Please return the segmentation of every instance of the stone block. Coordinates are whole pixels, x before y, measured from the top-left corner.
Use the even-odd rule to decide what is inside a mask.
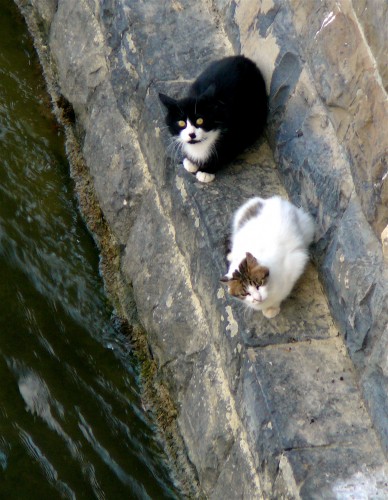
[[[352,2],[353,7],[359,22],[361,25],[367,42],[376,61],[379,73],[381,74],[382,81],[386,91],[388,92],[388,69],[386,56],[388,52],[388,31],[386,28],[388,24],[388,4],[380,0],[357,0]]]
[[[242,408],[243,418],[250,440],[257,450],[256,457],[260,457],[257,467],[267,480],[263,486],[268,497],[281,487],[284,496],[284,483],[288,484],[288,493],[292,499],[298,494],[302,498],[338,498],[336,493],[351,485],[357,486],[357,477],[371,478],[371,488],[376,478],[376,491],[382,493],[387,477],[386,469],[379,467],[385,460],[381,451],[377,452],[377,439],[370,426],[368,414],[358,390],[356,373],[339,338],[323,341],[316,341],[262,348],[248,349],[244,367]],[[363,492],[363,483],[358,483],[359,491]]]

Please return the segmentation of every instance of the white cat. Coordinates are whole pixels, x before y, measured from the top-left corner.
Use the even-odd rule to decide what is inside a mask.
[[[228,257],[230,264],[227,274],[221,281],[227,284],[229,293],[242,301],[251,308],[262,311],[265,317],[272,318],[279,314],[281,302],[288,296],[296,282],[303,272],[308,260],[308,247],[314,236],[314,224],[312,218],[301,209],[277,196],[266,199],[256,197],[249,200],[238,209],[234,215],[232,231],[232,249]]]

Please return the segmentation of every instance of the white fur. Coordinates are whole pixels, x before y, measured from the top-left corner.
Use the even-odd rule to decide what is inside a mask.
[[[200,171],[199,170],[196,174],[196,177],[198,181],[204,183],[208,183],[213,181],[215,177],[215,174],[208,173]]]
[[[187,120],[187,126],[180,132],[179,139],[182,145],[183,151],[189,159],[200,164],[204,164],[212,154],[216,142],[220,134],[219,130],[206,131],[200,127],[196,127],[191,124],[190,120]],[[193,144],[188,143],[193,139],[189,134],[195,134],[194,139],[200,142]]]
[[[199,167],[193,163],[187,158],[184,158],[183,163],[185,170],[191,173],[195,173],[198,171]]]
[[[271,318],[277,315],[280,309],[280,304],[290,293],[297,280],[303,272],[308,260],[308,253],[307,249],[314,236],[314,224],[312,218],[301,209],[296,207],[289,202],[275,196],[269,199],[253,198],[240,207],[235,214],[233,222],[232,237],[232,250],[230,256],[230,265],[227,275],[230,279],[234,271],[238,269],[247,252],[251,253],[261,265],[269,268],[269,276],[267,284],[257,290],[251,286],[249,290],[251,294],[246,297],[244,302],[254,309],[261,310],[266,317]],[[259,200],[262,204],[260,213],[241,225],[249,208],[255,205]]]

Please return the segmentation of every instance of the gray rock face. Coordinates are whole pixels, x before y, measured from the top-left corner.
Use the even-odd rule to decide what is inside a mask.
[[[388,414],[388,272],[380,235],[388,223],[387,104],[381,59],[379,30],[372,30],[372,14],[365,17],[359,5],[354,10],[350,2],[220,0],[197,2],[182,0],[137,2],[77,0],[56,3],[48,0],[18,1],[40,47],[50,59],[61,92],[72,104],[76,114],[76,132],[104,215],[121,249],[120,271],[133,288],[138,311],[159,369],[158,377],[167,387],[177,407],[177,422],[204,495],[210,498],[343,498],[347,495],[384,498],[387,486]],[[158,92],[182,96],[188,84],[210,60],[238,51],[255,60],[265,73],[271,104],[268,143],[263,139],[207,185],[200,184],[180,166],[165,127]],[[259,313],[249,314],[226,296],[218,280],[226,270],[224,246],[232,212],[251,195],[268,196],[276,193],[287,197],[313,214],[318,228],[312,251],[315,267],[311,264],[276,318],[268,321]]]
[[[388,23],[388,3],[377,0],[359,0],[353,3],[353,7],[364,33],[367,42],[374,56],[385,89],[388,90],[388,74],[387,59],[386,55],[388,50],[388,31],[386,27]]]

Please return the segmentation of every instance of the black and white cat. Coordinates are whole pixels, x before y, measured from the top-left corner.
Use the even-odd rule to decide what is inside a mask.
[[[187,97],[177,100],[160,93],[159,98],[167,109],[166,122],[171,133],[175,137],[185,156],[183,164],[187,171],[194,173],[200,182],[209,182],[213,180],[218,169],[230,161],[258,138],[265,126],[268,112],[268,103],[264,79],[254,62],[243,56],[231,56],[212,63],[197,79],[190,88]]]
[[[256,197],[249,200],[238,209],[233,218],[232,235],[232,249],[228,257],[230,264],[227,274],[220,280],[228,285],[228,290],[231,295],[243,301],[248,306],[254,309],[262,311],[264,316],[268,318],[273,318],[279,313],[281,302],[289,295],[297,280],[303,272],[308,260],[308,247],[314,238],[314,224],[312,218],[300,208],[277,196],[266,199]]]

